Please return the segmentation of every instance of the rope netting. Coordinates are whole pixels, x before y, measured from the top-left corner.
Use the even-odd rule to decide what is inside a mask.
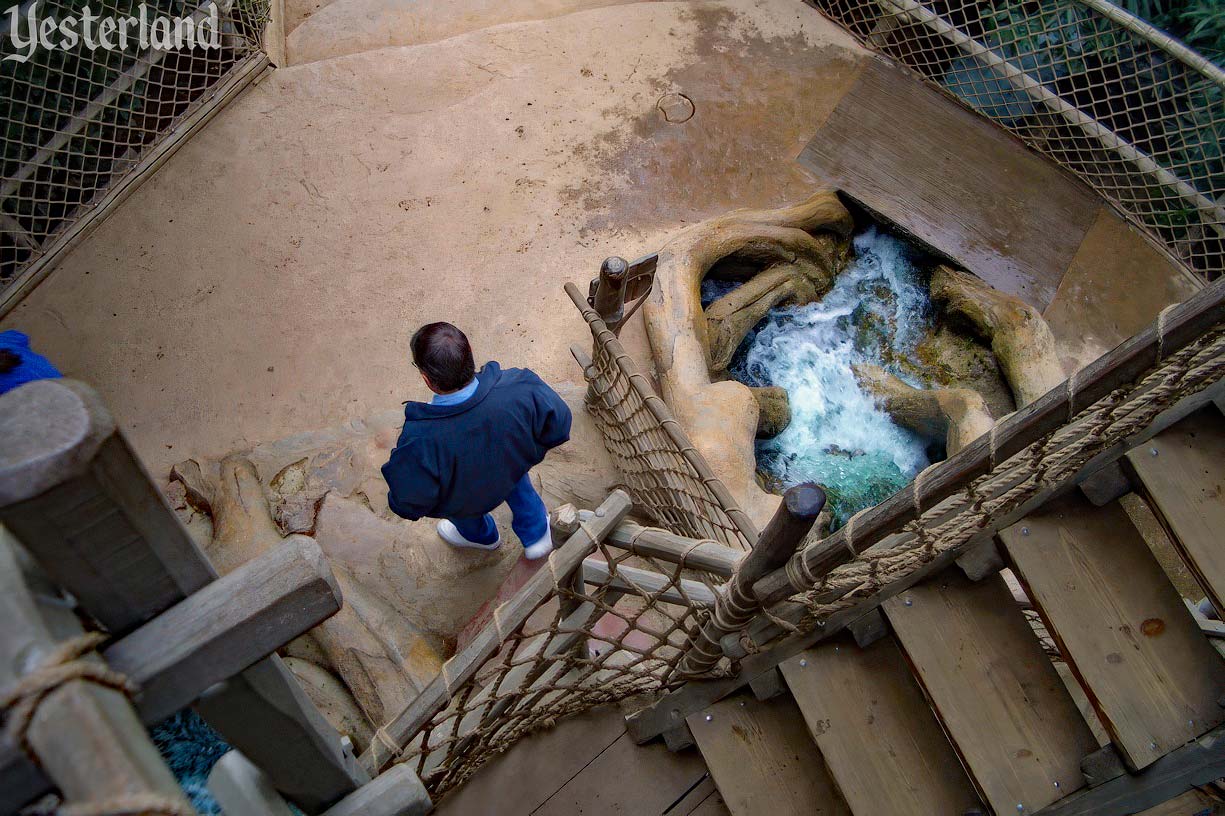
[[[686,437],[676,420],[594,309],[583,308],[583,314],[592,330],[594,349],[590,364],[584,366],[584,376],[589,386],[586,406],[599,428],[606,447],[624,477],[637,506],[647,511],[659,526],[686,537],[712,540],[747,551],[758,536],[755,528]]]
[[[1004,127],[1081,178],[1159,240],[1178,258],[1207,281],[1221,275],[1225,262],[1225,72],[1174,39],[1103,0],[809,0],[864,43],[912,69],[964,105]]]
[[[494,618],[500,647],[469,679],[447,690],[447,703],[424,723],[395,755],[395,761],[408,762],[435,797],[462,782],[483,763],[532,731],[552,726],[555,720],[634,695],[669,688],[682,682],[676,671],[691,630],[706,618],[721,578],[686,566],[682,555],[678,564],[649,557],[588,537],[571,538],[553,557],[581,558],[581,582],[573,574],[556,574],[551,592],[517,625]]]
[[[226,0],[216,5],[210,0],[28,0],[5,12],[0,22],[0,123],[3,132],[0,159],[0,291],[48,252],[71,227],[94,212],[115,182],[133,170],[170,129],[197,109],[242,63],[260,53],[260,39],[269,14],[269,0]],[[52,19],[58,25],[53,35],[31,38],[31,24],[40,29]],[[85,37],[86,7],[94,36]],[[74,44],[64,31],[76,35]]]
[[[806,611],[799,623],[783,627],[793,631],[810,631],[837,612],[858,605],[947,552],[964,549],[994,523],[1021,510],[1027,503],[1071,483],[1074,476],[1098,455],[1115,446],[1129,447],[1129,440],[1150,426],[1157,416],[1186,398],[1217,384],[1225,374],[1225,324],[1219,324],[1129,385],[1115,390],[1080,412],[1063,426],[1015,454],[908,522],[901,530],[876,543],[855,541],[850,534],[845,539],[854,559],[822,576],[806,576],[801,552],[788,565],[787,573]]]

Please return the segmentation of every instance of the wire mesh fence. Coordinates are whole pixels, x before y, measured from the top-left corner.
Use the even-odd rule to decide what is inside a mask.
[[[566,288],[591,328],[594,344],[592,358],[584,363],[584,376],[588,383],[587,408],[599,427],[603,441],[626,481],[637,505],[648,511],[658,525],[680,535],[698,539],[710,539],[738,549],[750,550],[758,535],[754,525],[739,508],[728,491],[686,437],[676,420],[607,326],[571,285]]]
[[[135,169],[150,150],[184,117],[193,111],[237,66],[260,52],[260,39],[269,14],[269,0],[230,0],[221,4],[186,0],[29,0],[4,12],[0,24],[0,113],[3,135],[0,156],[0,291],[47,252],[54,241],[96,208],[109,187]]]
[[[1216,279],[1225,267],[1225,72],[1170,37],[1102,0],[809,0],[865,44],[906,65],[964,105],[1004,127],[1081,178],[1165,245],[1174,256],[1205,280]]]

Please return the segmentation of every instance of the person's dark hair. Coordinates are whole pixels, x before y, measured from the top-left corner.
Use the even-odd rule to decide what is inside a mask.
[[[467,337],[460,329],[446,322],[437,322],[423,326],[415,332],[410,341],[413,362],[436,390],[447,392],[458,390],[468,384],[475,377],[475,366],[472,351]]]
[[[21,362],[21,357],[16,353],[8,349],[0,349],[0,374],[5,374],[10,372],[17,368]]]

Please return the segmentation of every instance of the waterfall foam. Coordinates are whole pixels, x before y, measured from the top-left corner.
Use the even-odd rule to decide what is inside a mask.
[[[788,391],[792,422],[780,436],[757,443],[758,466],[785,487],[808,480],[827,487],[836,524],[902,487],[928,464],[925,441],[895,423],[857,383],[851,365],[870,362],[884,367],[912,385],[925,386],[897,362],[914,358],[916,345],[931,327],[932,310],[924,275],[914,264],[915,252],[899,239],[871,227],[854,237],[855,258],[838,277],[833,288],[818,303],[774,309],[744,341],[730,370],[733,377],[751,386],[776,385]],[[727,285],[713,280],[703,294],[714,297]]]

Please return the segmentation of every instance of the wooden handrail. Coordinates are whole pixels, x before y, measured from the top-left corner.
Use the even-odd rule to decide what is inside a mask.
[[[1121,386],[1126,385],[1225,320],[1225,277],[1205,287],[1187,300],[1165,309],[1149,327],[1134,335],[1026,407],[1002,419],[994,428],[949,458],[929,468],[915,481],[879,504],[855,516],[853,542],[848,542],[851,523],[800,553],[806,574],[820,578],[903,527],[924,509],[928,509],[1015,454],[1066,424],[1071,417]],[[796,592],[785,566],[772,572],[754,584],[753,592],[765,607],[780,602]]]

